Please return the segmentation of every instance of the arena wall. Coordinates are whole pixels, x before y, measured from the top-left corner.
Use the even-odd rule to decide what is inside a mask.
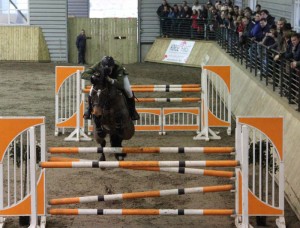
[[[0,53],[0,60],[9,61],[21,61],[44,62],[50,62],[50,57],[48,49],[41,28],[37,26],[0,26],[0,41],[1,39],[0,48],[1,52]]]
[[[300,147],[300,113],[295,110],[295,107],[289,105],[285,98],[281,98],[278,93],[274,92],[259,81],[258,76],[257,78],[226,53],[216,43],[201,41],[195,41],[194,47],[185,65],[193,67],[199,67],[203,59],[207,53],[210,57],[208,65],[231,65],[232,111],[235,116],[284,116],[284,139],[285,161],[285,195],[296,214],[300,219],[300,177],[299,172],[300,156],[298,156],[298,151]],[[163,61],[164,55],[171,40],[166,38],[161,38],[156,40],[145,59],[145,61],[163,63],[169,63]]]

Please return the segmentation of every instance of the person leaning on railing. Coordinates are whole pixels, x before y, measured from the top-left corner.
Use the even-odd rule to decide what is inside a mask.
[[[288,59],[293,59],[295,61],[300,61],[300,33],[294,33],[295,34],[292,34],[291,39],[292,47],[290,49],[289,48],[285,54],[285,58]]]
[[[288,25],[286,19],[283,17],[282,17],[277,21],[276,25],[277,31],[277,38],[276,42],[272,45],[271,44],[270,49],[279,50],[281,49],[279,45],[283,43],[282,41],[283,39],[283,30],[287,30],[286,29]]]
[[[270,27],[270,32],[268,32],[266,33],[264,38],[263,39],[259,44],[265,45],[265,46],[269,48],[277,42],[278,34],[277,30],[276,29],[276,25],[274,25]]]
[[[216,21],[217,15],[218,17],[217,11],[215,7],[211,5],[212,6],[209,6],[207,14],[207,21],[209,28],[210,31],[215,31],[215,30],[217,27],[217,19]]]
[[[250,22],[249,18],[245,17],[243,17],[242,20],[242,22],[244,26],[244,30],[241,32],[239,32],[239,43],[242,45],[244,45],[247,41],[250,36],[250,33],[252,29],[253,25],[254,24]]]
[[[278,53],[278,54],[274,56],[274,60],[277,61],[281,58],[285,57],[284,56],[284,54],[291,46],[291,38],[292,32],[289,30],[284,30],[283,33],[282,39],[280,41],[276,50]]]
[[[166,28],[167,24],[166,23],[166,19],[168,16],[170,6],[166,0],[163,0],[161,5],[158,8],[156,12],[159,18],[160,22],[160,26],[162,34],[161,34],[163,37],[166,36]]]

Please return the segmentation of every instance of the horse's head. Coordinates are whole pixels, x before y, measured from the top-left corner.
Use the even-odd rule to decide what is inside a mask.
[[[99,90],[97,89],[104,90],[108,85],[108,83],[106,79],[106,75],[103,69],[101,69],[101,71],[96,72],[92,77],[94,78],[94,82],[93,85],[94,89],[95,89]]]

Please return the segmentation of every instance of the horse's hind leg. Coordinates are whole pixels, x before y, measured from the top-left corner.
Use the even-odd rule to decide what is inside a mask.
[[[112,147],[122,147],[122,138],[117,134],[113,134],[111,135],[110,136],[110,142]],[[119,162],[120,160],[123,161],[124,159],[127,155],[124,153],[117,153],[116,152],[115,157]]]

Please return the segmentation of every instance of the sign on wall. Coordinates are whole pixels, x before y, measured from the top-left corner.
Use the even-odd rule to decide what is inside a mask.
[[[168,48],[164,56],[164,57],[163,61],[179,63],[186,63],[193,47],[195,42],[193,41],[174,40],[173,39],[170,43]]]

